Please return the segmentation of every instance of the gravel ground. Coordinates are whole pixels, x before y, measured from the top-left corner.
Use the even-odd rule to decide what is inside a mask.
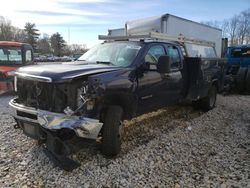
[[[223,188],[230,187],[250,187],[250,96],[243,96],[233,95],[231,96],[218,96],[217,106],[214,110],[204,113],[194,110],[190,107],[184,106],[175,106],[157,111],[126,122],[125,133],[123,139],[122,152],[114,159],[107,159],[102,156],[96,146],[86,146],[83,150],[72,156],[72,157],[80,162],[82,166],[69,173],[55,166],[47,157],[44,153],[43,148],[38,146],[36,142],[22,134],[20,130],[15,130],[13,127],[14,123],[13,119],[9,114],[9,109],[7,104],[11,96],[0,96],[0,187],[114,187],[219,187]]]

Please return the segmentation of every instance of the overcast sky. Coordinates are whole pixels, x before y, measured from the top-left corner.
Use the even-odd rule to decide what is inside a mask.
[[[75,43],[82,44],[87,44],[89,47],[98,42],[97,37],[98,34],[107,34],[108,29],[123,27],[126,21],[145,17],[161,15],[167,13],[193,20],[198,22],[203,21],[209,21],[214,20],[221,21],[234,15],[250,7],[250,0],[5,0],[0,7],[0,15],[5,17],[11,20],[13,25],[23,28],[26,22],[35,23],[41,34],[46,33],[50,35],[56,32],[61,33],[66,41],[71,44]]]

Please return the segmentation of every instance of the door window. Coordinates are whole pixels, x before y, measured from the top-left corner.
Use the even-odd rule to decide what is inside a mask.
[[[177,48],[173,46],[169,46],[167,49],[167,54],[169,55],[172,62],[171,63],[171,68],[176,69],[174,68],[179,68],[179,67],[181,60],[178,49]]]
[[[165,55],[165,51],[163,47],[164,46],[159,45],[155,45],[157,46],[154,46],[150,48],[145,56],[144,60],[145,62],[150,64],[150,69],[156,69],[156,65],[158,61],[159,57]]]
[[[32,55],[31,50],[27,50],[25,54],[26,58],[26,62],[27,64],[32,63]]]

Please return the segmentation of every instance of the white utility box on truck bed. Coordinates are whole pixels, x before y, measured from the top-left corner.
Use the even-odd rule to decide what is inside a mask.
[[[220,29],[203,24],[182,18],[173,15],[167,14],[159,16],[140,19],[128,21],[126,22],[124,31],[124,35],[130,36],[131,35],[142,35],[147,34],[152,31],[166,34],[170,36],[176,36],[180,35],[180,34],[186,38],[190,38],[202,40],[211,42],[215,44],[216,56],[221,58],[221,48],[222,30]],[[202,56],[204,55],[195,53],[202,50],[196,50],[202,46],[193,45],[189,45],[187,51],[190,53],[189,56]],[[116,29],[112,29],[114,30],[109,30],[109,36],[117,36]],[[207,57],[212,57],[215,55],[209,52],[204,48],[203,50]],[[123,32],[122,28],[118,30]]]
[[[123,28],[119,28],[117,29],[109,29],[108,31],[108,35],[111,36],[119,36],[126,35],[125,29]]]

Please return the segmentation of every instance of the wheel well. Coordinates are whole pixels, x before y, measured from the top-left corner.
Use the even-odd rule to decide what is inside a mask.
[[[212,86],[215,86],[217,90],[218,92],[219,90],[219,84],[218,80],[213,80],[212,82]]]
[[[113,105],[117,105],[122,107],[124,112],[123,117],[123,119],[128,119],[132,118],[136,110],[136,103],[134,98],[130,95],[126,93],[121,93],[123,94],[114,94],[106,95],[103,102],[103,110],[105,110],[108,106]]]

